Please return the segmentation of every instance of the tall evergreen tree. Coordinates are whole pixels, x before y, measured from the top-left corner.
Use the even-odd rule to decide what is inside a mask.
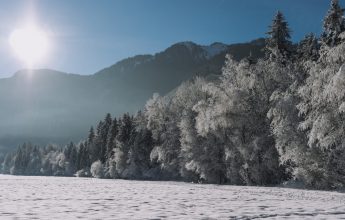
[[[114,148],[116,147],[116,144],[115,139],[118,133],[118,123],[116,118],[113,119],[113,120],[107,136],[106,151],[106,159],[110,159],[112,157]]]
[[[78,170],[86,168],[90,166],[90,164],[88,148],[86,145],[86,143],[81,142],[79,145],[78,151],[77,168]]]
[[[90,158],[91,162],[94,162],[101,159],[102,147],[103,142],[102,139],[102,134],[103,124],[104,124],[103,120],[100,120],[97,126],[96,130],[96,134],[92,145],[89,146]]]
[[[290,40],[291,36],[290,37],[290,32],[291,32],[285,19],[283,15],[280,11],[278,11],[273,20],[269,30],[267,33],[269,36],[266,41],[266,54],[268,58],[275,60],[275,59],[282,60],[282,61],[287,58],[290,58],[292,53],[292,44]]]
[[[93,143],[95,136],[94,129],[92,125],[89,131],[88,139],[87,140],[88,144],[89,144]]]
[[[150,154],[152,150],[153,146],[152,132],[146,128],[145,128],[132,133],[132,138],[133,140],[130,146],[129,159],[129,177],[134,178],[143,178],[144,176],[145,171],[149,170],[150,168]]]
[[[121,124],[119,124],[119,129],[118,134],[116,138],[117,145],[115,151],[115,157],[116,167],[117,171],[120,175],[123,174],[123,178],[127,176],[122,172],[127,168],[128,164],[129,154],[131,143],[131,138],[134,131],[133,118],[127,113],[122,116]]]
[[[341,8],[338,0],[332,0],[330,8],[327,13],[324,19],[323,25],[324,31],[322,35],[322,39],[327,45],[332,47],[338,44],[340,41],[339,35],[345,30],[345,23],[343,15],[345,10]]]
[[[101,130],[99,135],[100,143],[100,158],[99,158],[102,163],[103,163],[106,161],[107,155],[107,143],[109,131],[111,127],[112,123],[112,118],[110,113],[107,113],[104,120],[102,124]]]
[[[303,62],[309,60],[313,61],[317,61],[319,57],[319,52],[320,46],[317,39],[313,33],[310,33],[304,37],[298,45],[297,50],[298,58],[303,60],[301,61]]]

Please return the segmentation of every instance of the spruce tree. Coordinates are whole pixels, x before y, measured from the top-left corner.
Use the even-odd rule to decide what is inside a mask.
[[[117,135],[118,131],[118,123],[116,118],[113,119],[113,120],[107,136],[107,140],[106,149],[107,150],[106,155],[106,159],[108,159],[108,160],[112,157],[113,151],[113,150],[116,146],[115,139]]]
[[[332,0],[330,8],[327,13],[324,19],[323,24],[324,31],[322,35],[322,41],[326,43],[327,45],[332,47],[337,45],[340,41],[339,35],[345,30],[345,24],[343,15],[345,10],[341,8],[338,0]]]
[[[125,169],[127,168],[128,164],[128,157],[130,149],[131,143],[131,138],[135,129],[134,128],[133,120],[131,116],[127,113],[123,115],[121,122],[121,124],[119,124],[119,129],[118,134],[116,138],[117,145],[115,151],[115,156],[116,168],[119,174],[122,174]]]
[[[290,38],[291,38],[290,33],[291,32],[285,19],[283,15],[280,11],[278,11],[274,18],[271,26],[269,26],[269,30],[267,33],[269,36],[266,41],[266,53],[267,57],[274,60],[278,59],[283,61],[284,59],[289,58],[291,57],[292,49]]]
[[[89,144],[93,143],[95,136],[94,130],[93,126],[91,126],[88,137],[87,141],[88,143]]]
[[[89,154],[87,146],[86,147],[85,143],[81,142],[79,145],[78,153],[77,168],[78,170],[83,169],[89,167],[90,163],[89,158]]]
[[[104,122],[101,119],[98,124],[96,130],[96,134],[92,145],[89,146],[89,149],[91,158],[90,158],[92,163],[93,162],[101,159],[102,147],[102,131]]]
[[[319,51],[320,47],[317,39],[313,33],[310,33],[304,37],[298,45],[297,52],[299,60],[300,58],[303,61],[311,60],[312,61],[317,61],[319,57]]]
[[[153,148],[153,145],[152,132],[146,128],[132,133],[133,142],[130,147],[130,156],[129,154],[130,163],[129,168],[130,172],[130,176],[133,178],[142,178],[145,172],[149,170],[150,166],[150,154]]]
[[[112,119],[110,113],[108,113],[105,118],[103,123],[101,129],[99,136],[100,142],[100,158],[99,158],[102,163],[103,163],[106,161],[107,155],[107,146],[108,134],[112,124]]]

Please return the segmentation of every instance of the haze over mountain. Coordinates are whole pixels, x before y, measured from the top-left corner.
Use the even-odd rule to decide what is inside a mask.
[[[219,75],[227,53],[232,54],[235,59],[239,60],[247,56],[251,53],[253,57],[263,57],[264,38],[247,43],[228,45],[220,43],[214,43],[208,46],[203,46],[190,42],[183,42],[175,44],[163,51],[154,55],[140,55],[125,59],[92,75],[84,75],[70,74],[48,69],[32,70],[20,70],[10,78],[0,79],[0,145],[2,150],[8,149],[26,141],[30,141],[38,144],[57,143],[64,144],[70,141],[76,142],[85,136],[90,126],[94,124],[109,111],[114,117],[126,112],[134,113],[144,106],[145,102],[156,92],[164,95],[175,88],[182,82],[191,78],[196,75],[201,75],[205,76],[210,74]]]

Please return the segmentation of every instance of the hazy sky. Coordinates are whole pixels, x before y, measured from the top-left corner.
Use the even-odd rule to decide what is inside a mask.
[[[48,33],[51,44],[51,48],[45,60],[36,68],[49,68],[67,72],[83,74],[91,74],[124,58],[138,54],[156,53],[177,42],[184,41],[193,41],[199,44],[209,44],[215,42],[233,43],[238,42],[245,42],[260,37],[264,37],[273,16],[278,9],[284,13],[293,31],[293,41],[297,40],[307,33],[312,32],[319,34],[322,29],[322,20],[329,6],[329,0],[53,0],[18,0],[12,1],[0,0],[0,77],[10,76],[16,71],[26,66],[17,59],[9,45],[8,38],[12,31],[24,24],[29,18],[33,19],[38,26]],[[340,0],[341,4],[345,7],[345,0]]]

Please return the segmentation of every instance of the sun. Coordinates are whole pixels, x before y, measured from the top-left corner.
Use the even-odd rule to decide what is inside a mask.
[[[47,54],[49,44],[47,34],[43,31],[33,25],[29,25],[23,28],[15,29],[10,35],[9,40],[10,44],[18,58],[26,63],[30,67],[40,62],[44,59]]]

